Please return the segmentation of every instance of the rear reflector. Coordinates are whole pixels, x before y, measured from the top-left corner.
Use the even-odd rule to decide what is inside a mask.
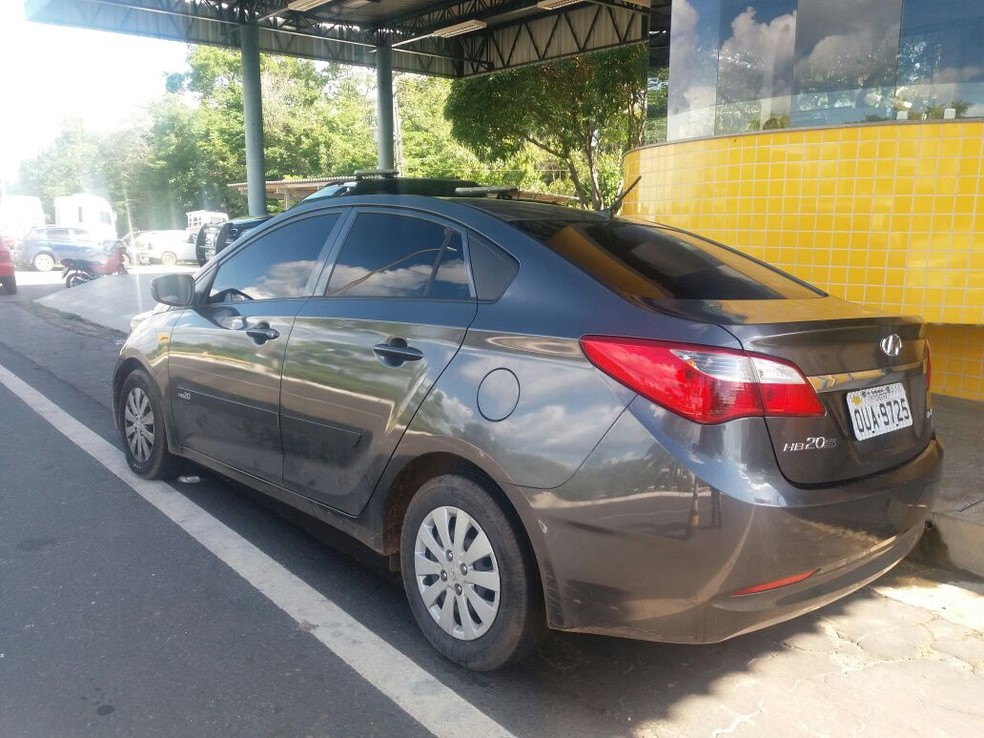
[[[931,388],[931,379],[932,367],[930,343],[929,343],[928,339],[925,344],[926,374],[926,388],[928,394]]]
[[[582,349],[589,360],[607,374],[652,401],[698,423],[713,424],[743,417],[786,416],[817,416],[825,414],[824,408],[812,387],[796,366],[787,362],[731,349],[628,338],[585,336],[580,341]]]
[[[738,596],[749,595],[772,590],[787,586],[803,581],[813,575],[819,569],[813,569],[808,571],[765,583],[741,589],[731,593],[731,597]]]

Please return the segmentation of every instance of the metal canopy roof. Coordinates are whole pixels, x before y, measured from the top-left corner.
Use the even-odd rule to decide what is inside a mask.
[[[393,70],[448,77],[466,77],[592,51],[647,41],[653,33],[658,44],[668,33],[670,0],[26,0],[26,17],[34,21],[161,38],[196,44],[239,47],[238,27],[254,20],[259,28],[259,44],[261,52],[373,67],[376,46],[391,46]]]

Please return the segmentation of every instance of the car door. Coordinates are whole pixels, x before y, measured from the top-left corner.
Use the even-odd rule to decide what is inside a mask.
[[[99,243],[89,234],[81,229],[70,228],[52,232],[52,248],[54,257],[57,263],[66,258],[87,259],[91,260],[99,258],[90,251],[99,247]]]
[[[279,423],[279,394],[284,355],[296,313],[312,293],[319,274],[325,244],[340,218],[337,214],[318,214],[290,220],[243,245],[217,265],[201,306],[183,311],[172,332],[169,353],[169,398],[177,441],[183,446],[236,469],[274,483],[282,484],[282,454]]]
[[[354,516],[364,507],[378,479],[418,407],[459,348],[478,308],[465,257],[465,238],[462,229],[436,218],[398,209],[363,209],[356,211],[340,247],[323,296],[307,301],[299,312],[289,341],[281,394],[285,485],[290,489]]]

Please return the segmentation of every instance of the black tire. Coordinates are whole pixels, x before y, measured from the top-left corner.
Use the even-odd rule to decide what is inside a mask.
[[[128,465],[138,475],[147,479],[164,479],[176,476],[180,470],[182,461],[168,451],[161,403],[156,389],[143,370],[137,370],[128,375],[122,386],[117,407],[117,421]]]
[[[92,281],[92,278],[80,272],[72,272],[66,279],[66,288],[72,288],[78,286],[87,282]]]
[[[199,231],[195,239],[196,249],[196,259],[199,266],[204,266],[208,259],[207,251],[206,226],[202,226]]]
[[[450,473],[425,482],[408,505],[403,524],[400,549],[403,582],[414,618],[429,642],[446,658],[473,671],[488,671],[513,663],[529,655],[546,632],[542,593],[535,562],[524,535],[510,519],[491,492],[474,479]],[[440,559],[434,554],[444,551]]]
[[[13,295],[17,293],[17,285],[15,276],[11,276],[2,279],[2,290],[5,295]]]

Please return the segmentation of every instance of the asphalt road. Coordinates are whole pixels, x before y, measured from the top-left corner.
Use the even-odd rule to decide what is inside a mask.
[[[530,660],[507,671],[478,675],[462,671],[437,657],[415,629],[398,580],[384,561],[319,525],[298,519],[236,485],[203,473],[198,483],[141,486],[119,470],[122,458],[110,415],[109,377],[122,336],[0,297],[0,736],[414,736],[418,735],[615,736],[970,736],[984,722],[984,592],[979,583],[947,582],[942,573],[907,565],[877,584],[813,615],[723,644],[695,648],[555,633]],[[47,287],[23,285],[22,301]]]

